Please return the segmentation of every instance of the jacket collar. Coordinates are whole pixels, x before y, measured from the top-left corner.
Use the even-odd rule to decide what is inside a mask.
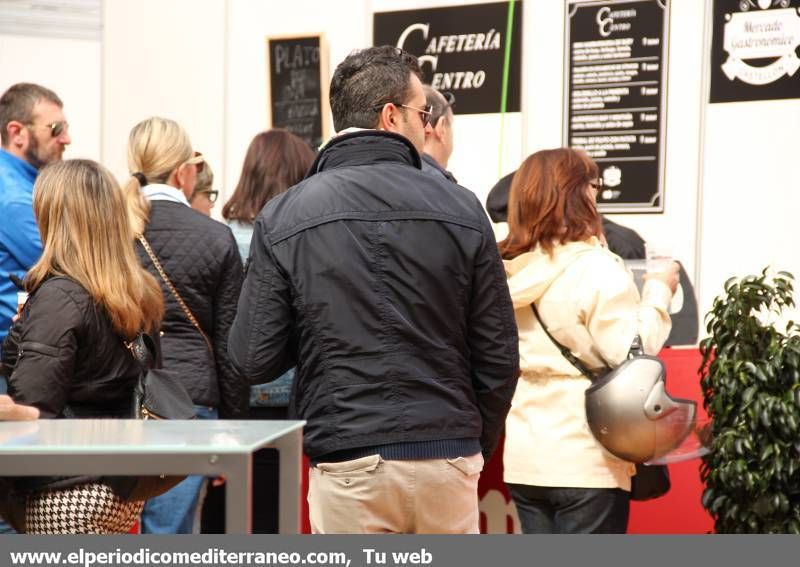
[[[337,136],[322,148],[307,174],[307,178],[319,172],[329,169],[346,166],[375,164],[385,162],[404,163],[421,170],[421,160],[418,152],[407,138],[391,132],[375,130],[357,130]]]
[[[183,204],[187,206],[191,206],[184,194],[183,191],[175,187],[165,184],[149,184],[142,188],[142,194],[150,201],[169,201]]]
[[[450,171],[443,168],[433,157],[426,153],[423,153],[421,157],[422,161],[433,169],[439,172],[444,177],[448,180],[452,182],[457,184],[457,181]],[[424,163],[423,168],[424,170]]]
[[[4,149],[0,148],[0,164],[4,164],[28,181],[33,184],[38,174],[38,170],[30,164],[14,155]]]

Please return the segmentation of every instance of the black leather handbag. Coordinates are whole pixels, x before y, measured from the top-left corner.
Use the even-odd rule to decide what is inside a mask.
[[[126,345],[140,365],[142,370],[134,390],[133,399],[133,417],[137,419],[156,419],[185,420],[192,419],[196,417],[194,404],[177,375],[166,369],[156,368],[157,352],[155,343],[150,335],[141,332],[132,342]]]
[[[630,499],[636,501],[645,501],[661,497],[669,491],[671,487],[671,482],[667,465],[650,465],[636,464],[636,475],[631,478],[631,486]]]

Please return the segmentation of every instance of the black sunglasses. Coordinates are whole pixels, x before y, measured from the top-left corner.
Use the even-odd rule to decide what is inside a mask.
[[[38,125],[31,123],[27,126],[41,126],[49,129],[53,138],[59,137],[63,132],[68,131],[69,127],[69,123],[66,121],[58,121],[48,124]]]

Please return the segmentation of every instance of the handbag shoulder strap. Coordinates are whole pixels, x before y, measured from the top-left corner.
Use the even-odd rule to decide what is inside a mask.
[[[213,348],[210,340],[199,324],[199,323],[178,292],[165,272],[161,264],[146,239],[143,235],[138,235],[137,238],[144,248],[161,278],[177,301],[182,310],[192,324],[202,336],[205,341],[209,351],[213,353]]]
[[[555,339],[549,331],[547,327],[542,321],[535,303],[531,303],[531,307],[536,318],[545,333],[551,341],[558,349],[561,353],[575,368],[592,381],[596,379],[596,375],[565,346]]]
[[[578,358],[565,346],[556,340],[549,331],[540,316],[536,305],[532,302],[531,307],[535,316],[545,333],[551,341],[559,350],[564,357],[577,369],[585,376],[593,381],[599,377],[594,373]],[[630,348],[628,356],[629,358],[643,355],[644,353],[641,338],[638,334],[635,335]]]

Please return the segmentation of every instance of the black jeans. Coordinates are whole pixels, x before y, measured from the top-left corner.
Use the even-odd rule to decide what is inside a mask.
[[[514,484],[507,484],[516,506],[524,534],[625,534],[627,527],[629,512],[629,493],[621,489],[615,489],[543,487]]]

